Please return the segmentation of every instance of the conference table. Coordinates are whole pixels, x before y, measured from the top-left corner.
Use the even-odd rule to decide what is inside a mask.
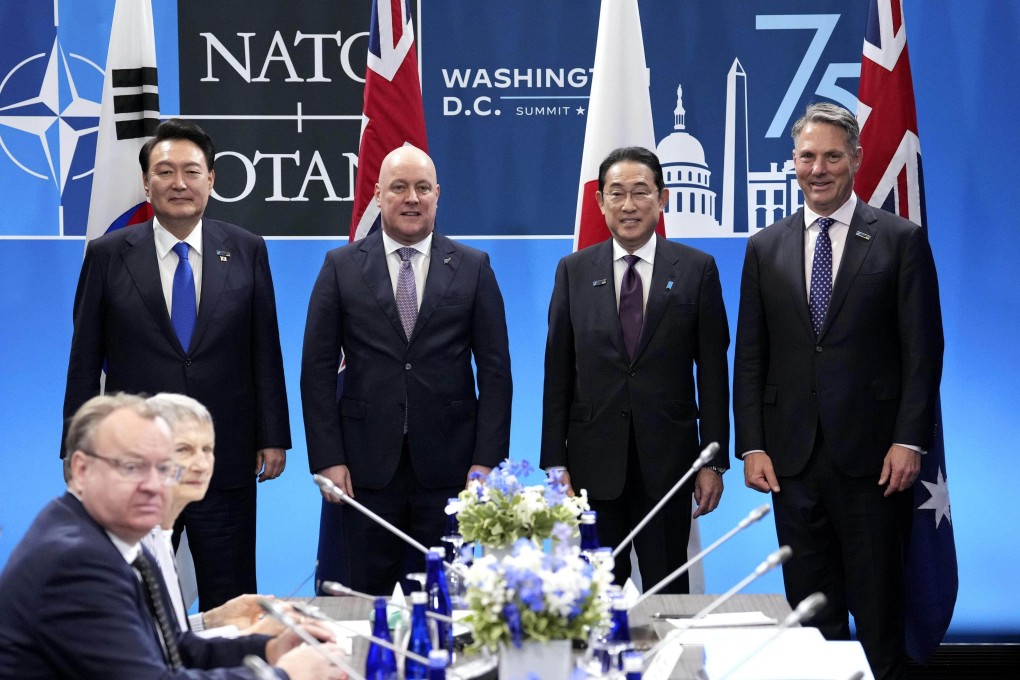
[[[629,612],[632,639],[638,649],[648,649],[675,627],[665,618],[689,618],[711,603],[718,596],[712,595],[653,595]],[[734,596],[716,609],[714,613],[760,612],[766,616],[780,621],[792,612],[784,596],[776,594],[746,594]],[[365,621],[371,616],[372,602],[360,598],[339,596],[335,597],[315,597],[303,601],[336,621]],[[670,677],[685,680],[706,678],[703,653],[698,645],[686,645]],[[368,644],[364,639],[357,638],[353,641],[352,666],[359,671],[363,670]],[[496,678],[495,670],[486,677]]]

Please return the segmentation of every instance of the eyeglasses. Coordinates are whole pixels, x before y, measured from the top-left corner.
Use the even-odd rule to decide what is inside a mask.
[[[612,189],[603,193],[603,199],[608,203],[615,206],[621,205],[625,203],[628,195],[635,204],[644,204],[656,200],[659,193],[658,189],[654,191],[645,187],[639,187],[629,191],[625,191],[621,189]]]
[[[172,461],[155,464],[146,461],[132,460],[125,460],[107,457],[88,451],[81,450],[85,455],[98,459],[115,468],[122,478],[130,482],[139,483],[149,478],[152,468],[155,467],[158,476],[163,486],[175,486],[183,476],[184,466]]]

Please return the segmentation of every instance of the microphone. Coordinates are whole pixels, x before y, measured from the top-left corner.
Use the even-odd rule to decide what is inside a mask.
[[[815,592],[803,600],[777,627],[774,633],[765,639],[756,647],[737,661],[721,676],[720,680],[728,677],[771,644],[789,628],[811,619],[827,604],[827,597],[821,592]]]
[[[685,632],[698,620],[703,618],[729,600],[733,596],[752,582],[788,560],[792,555],[792,549],[788,546],[783,546],[772,553],[747,576],[725,593],[718,597],[691,618],[683,621],[681,626],[667,634],[664,638],[645,653],[646,662],[667,645]]]
[[[643,601],[661,590],[682,574],[689,570],[689,568],[702,559],[732,537],[750,525],[758,521],[769,513],[771,508],[769,504],[763,504],[751,512],[732,529],[664,578],[658,583],[639,597],[628,609],[632,610]]]
[[[312,647],[330,663],[346,672],[351,679],[358,680],[365,680],[364,676],[357,672],[351,665],[331,652],[317,639],[295,623],[290,616],[275,604],[264,598],[260,598],[258,602],[261,608],[269,615],[293,632],[303,641]]]
[[[718,442],[712,442],[705,448],[694,462],[691,467],[660,501],[646,515],[612,552],[614,560],[624,548],[628,546],[633,539],[655,515],[672,497],[690,477],[696,473],[716,455],[720,448]]]
[[[347,586],[337,582],[329,581],[323,581],[320,585],[322,590],[333,595],[347,595],[375,602],[376,596],[354,590]],[[455,623],[452,617],[432,611],[426,610],[426,616],[447,623]],[[410,611],[411,607],[403,603],[392,601],[391,598],[389,605],[405,610]],[[428,663],[426,658],[423,663]]]
[[[401,530],[366,507],[358,502],[352,497],[327,478],[319,474],[314,474],[313,479],[323,492],[334,496],[357,510],[376,523],[389,531],[411,546],[424,554],[428,554],[428,549]]]
[[[253,654],[249,654],[243,658],[243,665],[252,672],[257,680],[278,680],[278,677],[269,664],[259,657]]]

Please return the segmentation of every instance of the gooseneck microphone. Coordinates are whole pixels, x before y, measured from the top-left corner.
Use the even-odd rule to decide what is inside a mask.
[[[735,535],[768,514],[771,508],[769,504],[763,504],[751,512],[732,529],[664,578],[654,586],[642,594],[628,609],[633,609],[647,598],[657,593],[681,575],[686,572],[695,564]]]
[[[359,673],[348,663],[343,659],[330,652],[321,642],[294,622],[290,616],[274,603],[261,597],[258,601],[259,606],[270,616],[297,635],[300,639],[312,647],[327,660],[335,666],[345,671],[349,677],[355,680],[365,680],[364,676]]]
[[[704,449],[688,471],[682,476],[670,490],[646,515],[612,552],[614,560],[630,543],[639,532],[676,493],[689,478],[696,473],[716,455],[720,448],[717,442],[713,442]]]
[[[331,581],[322,581],[320,585],[322,590],[333,595],[347,595],[370,601],[374,601],[378,597],[366,593],[360,592],[340,583]],[[452,617],[432,611],[426,610],[426,616],[447,623],[455,623]],[[395,602],[391,600],[387,603],[391,606],[410,611],[411,607],[403,603]]]

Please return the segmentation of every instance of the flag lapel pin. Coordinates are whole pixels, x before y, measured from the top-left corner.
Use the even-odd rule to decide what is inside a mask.
[[[216,250],[216,254],[221,262],[226,262],[229,260],[231,253],[228,251],[220,250]]]
[[[674,284],[675,283],[671,280],[667,282],[666,289],[668,291],[672,290]]]
[[[597,287],[606,285],[607,281],[607,279],[603,278],[605,279],[599,279],[592,282],[593,287]]]
[[[866,233],[867,232],[860,231],[856,231],[855,236],[864,240],[869,241],[871,240],[871,235]]]

